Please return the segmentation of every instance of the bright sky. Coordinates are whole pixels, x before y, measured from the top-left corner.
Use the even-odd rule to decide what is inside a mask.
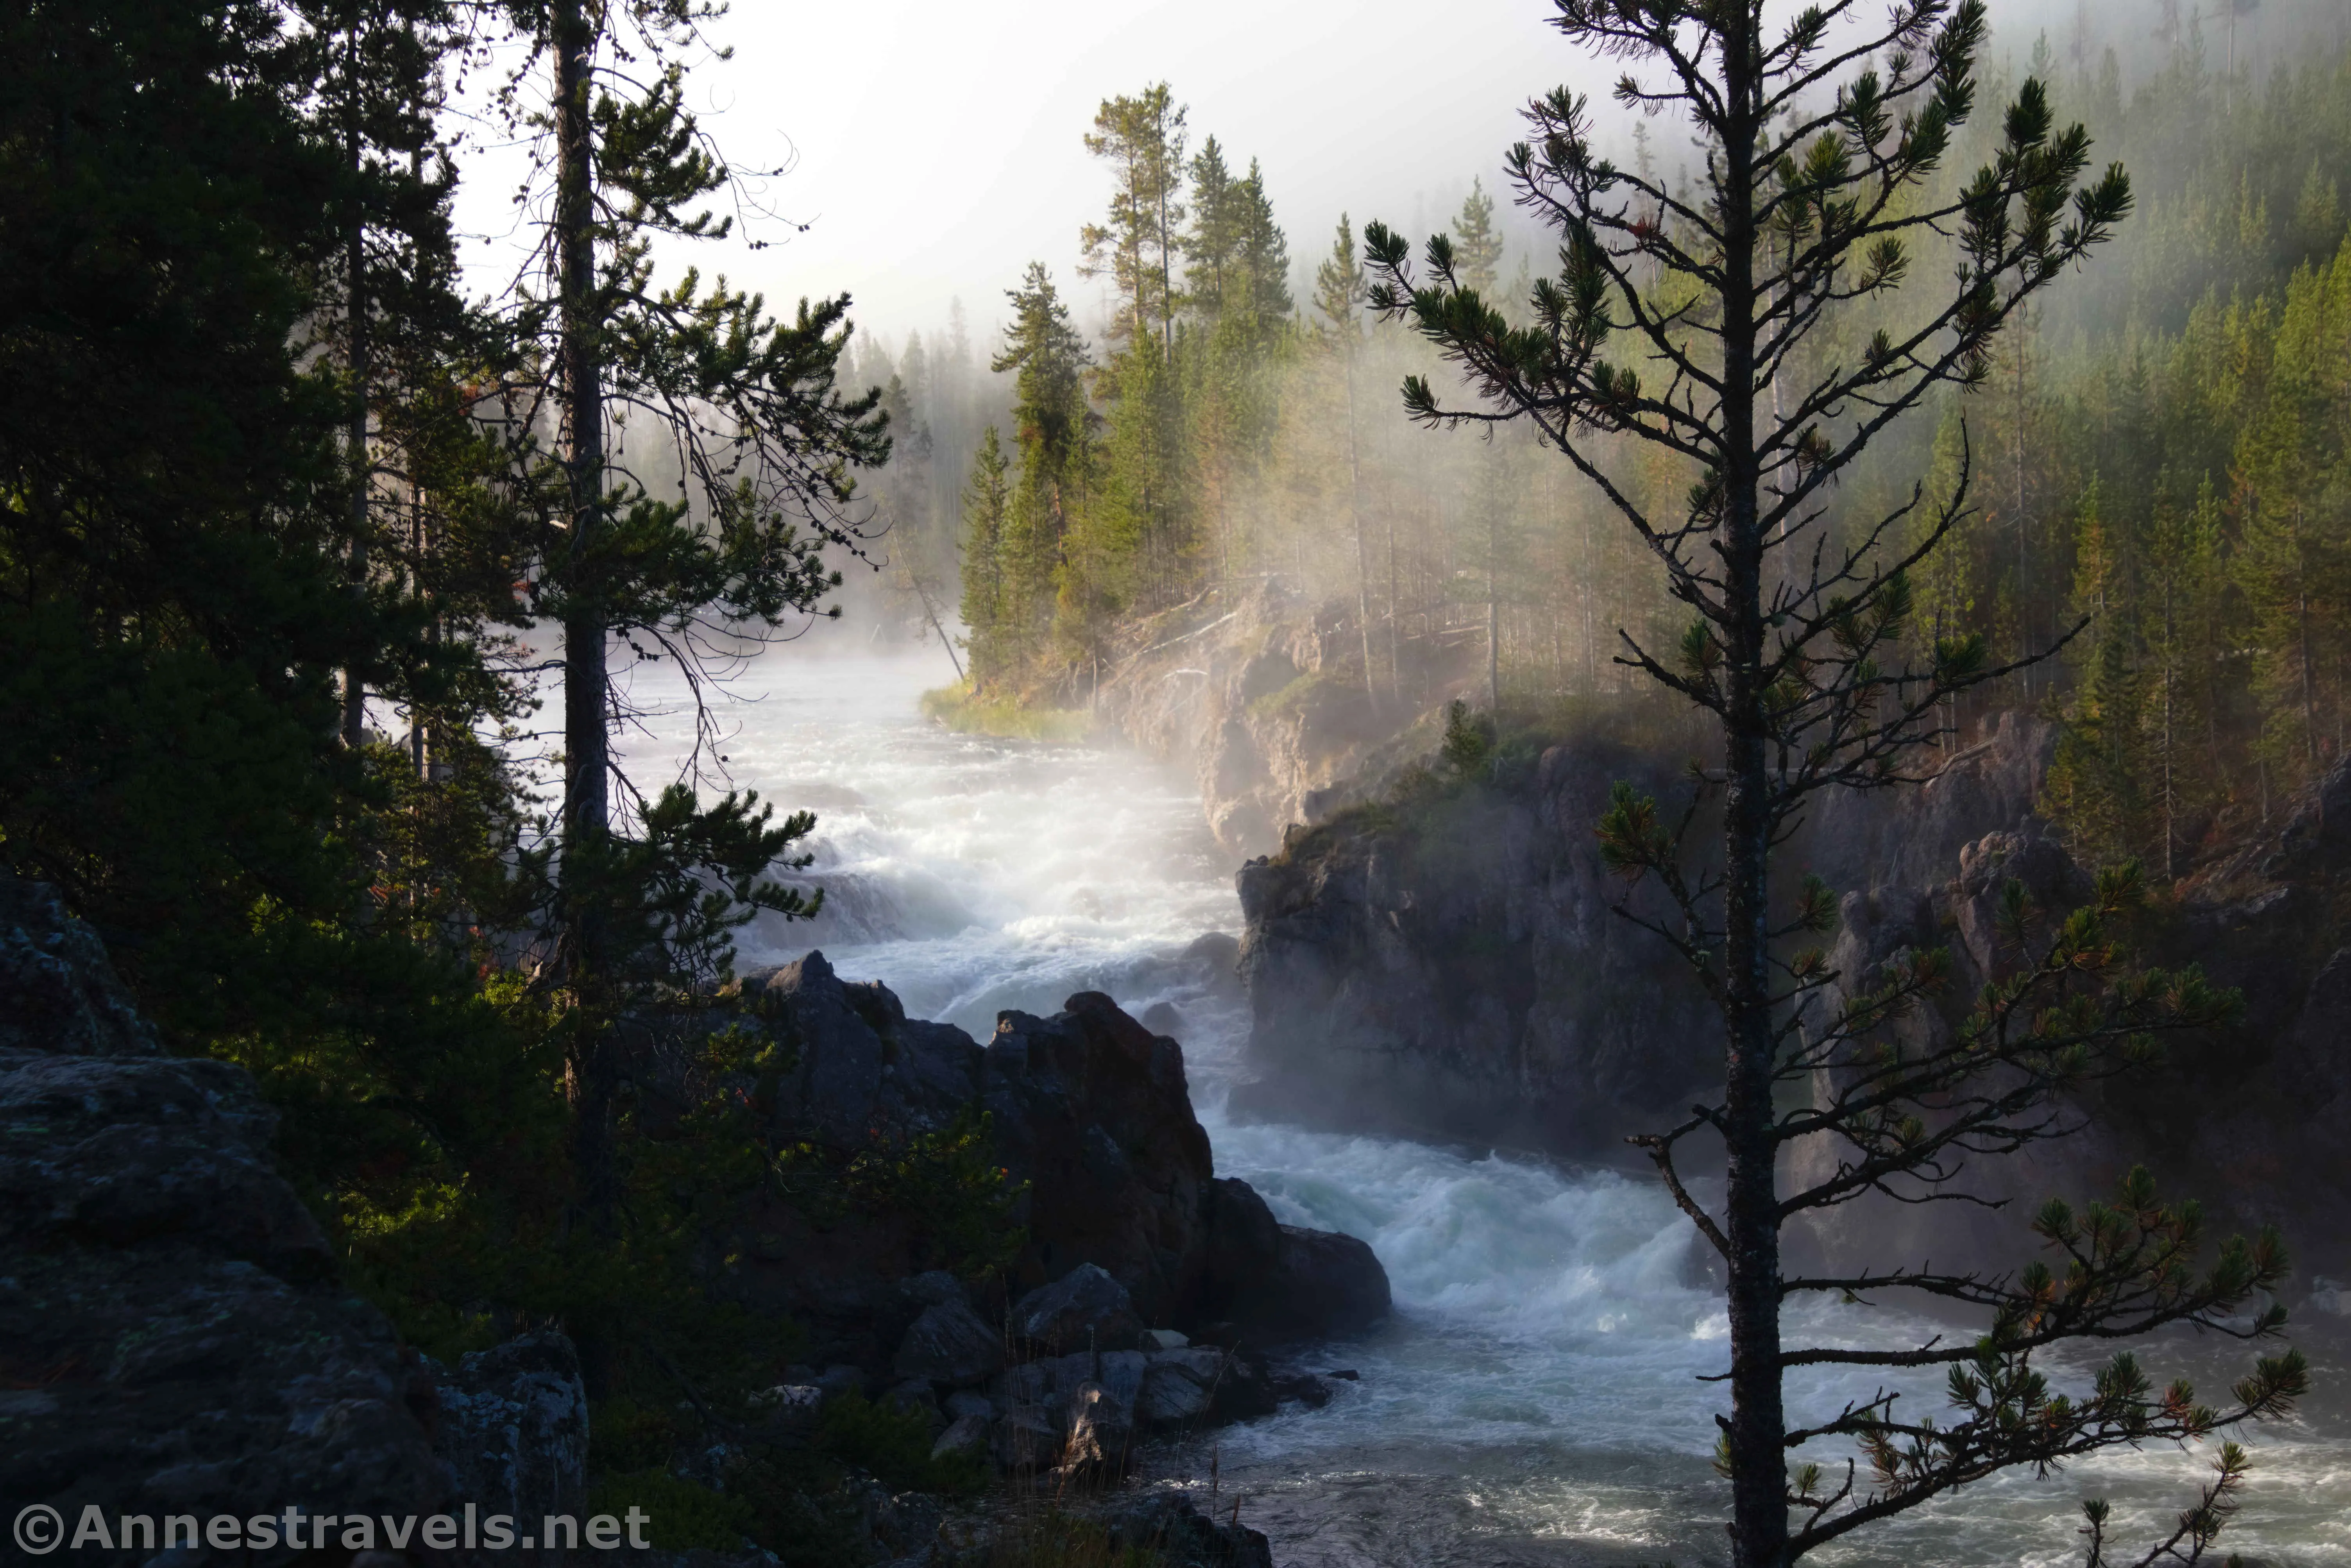
[[[1319,257],[1343,209],[1424,232],[1457,206],[1474,172],[1494,189],[1502,152],[1518,134],[1517,107],[1581,64],[1543,19],[1541,0],[1450,0],[1445,5],[1337,0],[1019,0],[985,6],[949,0],[862,0],[820,6],[739,0],[712,35],[735,47],[735,59],[695,68],[693,101],[735,162],[758,166],[797,153],[792,172],[768,190],[768,204],[810,230],[759,254],[734,245],[701,247],[700,262],[781,301],[848,288],[861,321],[891,336],[944,326],[952,298],[962,298],[977,347],[992,341],[1004,295],[1030,258],[1046,261],[1090,327],[1100,287],[1077,280],[1078,227],[1107,204],[1108,179],[1081,142],[1102,99],[1165,78],[1188,109],[1191,147],[1213,131],[1238,168],[1258,155],[1295,259]],[[507,226],[500,206],[510,182],[476,175],[464,215],[469,227]],[[468,259],[487,259],[502,247],[474,246]]]
[[[1310,264],[1327,251],[1339,213],[1385,219],[1418,239],[1448,217],[1477,174],[1493,190],[1526,99],[1566,80],[1591,93],[1603,118],[1613,74],[1549,29],[1545,0],[855,0],[821,5],[738,0],[712,35],[736,50],[733,60],[695,67],[691,99],[735,162],[749,167],[798,159],[765,198],[778,214],[810,226],[803,235],[769,222],[765,237],[789,242],[756,253],[737,244],[696,247],[695,261],[786,306],[798,296],[852,291],[858,321],[898,342],[909,328],[942,328],[952,298],[961,297],[977,350],[993,344],[1006,290],[1030,258],[1046,261],[1089,329],[1097,324],[1102,286],[1077,280],[1078,227],[1107,204],[1108,178],[1081,142],[1101,100],[1166,78],[1188,109],[1192,147],[1213,131],[1238,168],[1258,155],[1295,260]],[[475,165],[462,214],[469,228],[506,230],[503,166]],[[495,245],[469,249],[485,282],[508,269]],[[2003,0],[1997,9],[2050,26],[2034,0]],[[1673,160],[1687,133],[1659,122],[1658,153]],[[2152,10],[2154,0],[2094,0],[2100,12]]]

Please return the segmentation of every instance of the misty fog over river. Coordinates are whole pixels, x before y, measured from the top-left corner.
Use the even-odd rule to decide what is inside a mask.
[[[822,658],[791,647],[763,654],[721,712],[732,779],[781,807],[819,812],[811,882],[828,890],[818,922],[747,932],[744,963],[779,962],[820,946],[845,977],[884,980],[914,1015],[950,1019],[985,1040],[1000,1008],[1050,1013],[1074,990],[1102,989],[1178,1037],[1219,1173],[1248,1178],[1285,1221],[1347,1232],[1369,1241],[1390,1274],[1397,1310],[1389,1324],[1364,1339],[1293,1350],[1290,1365],[1361,1372],[1324,1410],[1298,1408],[1145,1455],[1146,1479],[1207,1490],[1214,1463],[1220,1504],[1270,1537],[1278,1565],[1723,1562],[1723,1491],[1709,1468],[1719,1387],[1698,1380],[1727,1364],[1721,1302],[1691,1266],[1690,1228],[1644,1176],[1275,1125],[1233,1125],[1222,1112],[1246,1040],[1246,1010],[1166,961],[1203,932],[1240,930],[1232,865],[1207,836],[1188,778],[1116,748],[1052,747],[953,735],[919,716],[919,692],[952,678],[944,654]],[[1823,1562],[1951,1565],[2078,1563],[2081,1499],[2109,1497],[2129,1562],[2191,1497],[2210,1456],[2161,1449],[2079,1466],[2043,1480],[2017,1472],[1854,1537]],[[2297,1421],[2249,1435],[2258,1466],[2221,1551],[2272,1563],[2351,1563],[2351,1341],[2340,1319],[2296,1322],[2295,1339],[2313,1357],[2316,1394]],[[2244,1346],[2185,1341],[2142,1347],[2151,1373],[2191,1375],[2209,1398],[2251,1361]],[[1885,1310],[1826,1306],[1813,1313],[1821,1334],[1885,1343],[1935,1332]],[[1874,1379],[1818,1377],[1791,1389],[1798,1413],[1822,1416],[1872,1391]],[[1901,1408],[1910,1419],[1940,1413],[1933,1379],[1911,1390]],[[658,763],[674,717],[631,750],[632,762]],[[657,674],[639,674],[637,699],[679,706]],[[2085,1361],[2052,1367],[2061,1382],[2087,1381]],[[1844,1449],[1807,1454],[1841,1477]]]

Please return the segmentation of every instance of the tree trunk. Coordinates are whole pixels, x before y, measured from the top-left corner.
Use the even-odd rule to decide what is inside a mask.
[[[1368,553],[1364,527],[1353,371],[1354,346],[1351,340],[1343,352],[1346,391],[1347,437],[1350,476],[1350,509],[1357,571],[1358,619],[1366,699],[1375,717],[1380,706],[1374,672],[1372,639]]]
[[[1488,549],[1489,559],[1486,611],[1487,682],[1489,712],[1499,714],[1499,559],[1500,538],[1499,510],[1489,513]]]
[[[350,510],[350,538],[349,558],[354,599],[364,599],[369,564],[367,537],[370,495],[369,402],[370,356],[365,266],[365,215],[358,186],[363,169],[360,136],[358,70],[359,25],[355,20],[348,46],[350,75],[347,155],[353,182],[352,208],[346,236],[348,359],[353,393],[346,441],[353,472]],[[365,739],[365,688],[360,670],[348,667],[344,672],[340,731],[345,746],[357,748]]]
[[[602,518],[604,455],[594,226],[591,105],[594,28],[583,0],[559,0],[554,12],[558,178],[555,237],[559,292],[565,459],[571,512],[565,572],[569,606],[564,623],[565,770],[560,954],[565,977],[575,988],[591,987],[606,977],[605,923],[593,879],[579,873],[582,862],[597,862],[609,831],[608,629],[597,550]],[[571,1046],[570,1082],[575,1114],[573,1157],[579,1195],[589,1225],[608,1227],[616,1200],[611,1129],[617,1071],[607,1033],[590,1010]]]
[[[1779,1221],[1774,1168],[1771,993],[1766,936],[1771,821],[1762,664],[1761,476],[1756,454],[1754,211],[1758,118],[1751,11],[1742,5],[1729,10],[1722,43],[1728,92],[1720,156],[1726,238],[1722,287],[1724,520],[1729,619],[1727,653],[1724,983],[1726,1006],[1726,1236],[1732,1405],[1728,1434],[1732,1477],[1734,1562],[1741,1568],[1782,1568],[1787,1547],[1784,1427],[1781,1370]]]

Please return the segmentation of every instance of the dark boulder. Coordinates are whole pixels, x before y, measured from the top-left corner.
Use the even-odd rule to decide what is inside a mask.
[[[1155,1555],[1171,1568],[1272,1568],[1272,1555],[1267,1536],[1235,1521],[1220,1522],[1201,1513],[1189,1497],[1176,1492],[1153,1491],[1124,1504],[1106,1520],[1113,1548]]]
[[[1374,1325],[1388,1316],[1392,1306],[1390,1283],[1370,1246],[1352,1236],[1284,1225],[1278,1303],[1270,1312],[1276,1322],[1286,1322],[1299,1333],[1315,1335],[1354,1333]]]
[[[521,1521],[584,1511],[590,1424],[586,1394],[574,1345],[559,1333],[529,1334],[464,1357],[458,1368],[440,1378],[434,1448],[450,1469],[458,1496],[475,1503],[483,1515],[503,1513]],[[565,1555],[559,1549],[517,1550],[495,1557],[518,1564],[559,1563]]]
[[[108,1515],[276,1513],[297,1499],[309,1511],[395,1515],[434,1511],[452,1500],[448,1476],[427,1435],[440,1412],[429,1369],[401,1345],[382,1314],[337,1284],[327,1240],[269,1160],[275,1116],[245,1071],[226,1063],[162,1057],[93,936],[46,890],[0,877],[0,1375],[11,1390],[0,1408],[0,1497],[48,1502],[71,1521],[92,1504]],[[129,1564],[151,1552],[89,1549],[77,1561]]]
[[[1019,1338],[1052,1353],[1074,1350],[1132,1350],[1143,1328],[1124,1287],[1097,1265],[1083,1262],[1062,1278],[1027,1294],[1011,1309],[1011,1330]]]
[[[985,1383],[1003,1366],[1007,1356],[1001,1337],[959,1300],[926,1307],[908,1329],[893,1358],[893,1368],[901,1379],[920,1379],[957,1388]]]

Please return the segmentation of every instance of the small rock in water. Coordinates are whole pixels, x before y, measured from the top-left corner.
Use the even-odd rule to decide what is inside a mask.
[[[1328,1405],[1332,1397],[1331,1391],[1322,1379],[1311,1374],[1301,1374],[1277,1377],[1271,1381],[1276,1397],[1284,1400],[1295,1400],[1313,1409],[1319,1409]]]
[[[1360,1381],[1359,1373],[1354,1369],[1327,1370],[1320,1375],[1326,1378],[1353,1382]]]
[[[1175,1035],[1183,1028],[1183,1014],[1174,1004],[1164,999],[1154,1003],[1140,1015],[1139,1021],[1156,1035]]]

